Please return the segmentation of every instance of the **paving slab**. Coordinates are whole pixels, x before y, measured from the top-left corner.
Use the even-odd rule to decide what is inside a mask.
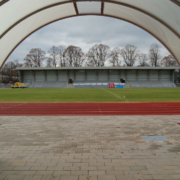
[[[85,180],[106,180],[110,179],[115,180],[150,180],[154,179],[163,180],[165,179],[170,180],[180,179],[180,126],[176,123],[180,122],[180,115],[165,116],[159,115],[157,116],[14,116],[0,116],[0,180],[25,180],[29,179],[34,180]],[[149,136],[165,136],[169,141],[146,141],[141,136]]]

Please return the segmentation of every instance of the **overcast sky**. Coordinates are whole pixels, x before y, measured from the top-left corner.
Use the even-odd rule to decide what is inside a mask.
[[[84,16],[80,17],[75,17],[62,20],[51,24],[37,31],[30,36],[21,43],[15,50],[8,59],[8,60],[12,61],[18,59],[22,61],[28,52],[33,48],[40,48],[47,52],[53,46],[64,45],[66,46],[71,45],[80,46],[85,53],[95,44],[99,44],[102,43],[107,45],[112,48],[115,47],[119,47],[121,48],[128,44],[136,45],[140,51],[144,53],[148,53],[149,46],[153,43],[158,43],[161,47],[161,51],[162,57],[166,56],[166,55],[170,54],[162,44],[158,41],[151,35],[138,27],[127,22],[112,18],[99,16]]]

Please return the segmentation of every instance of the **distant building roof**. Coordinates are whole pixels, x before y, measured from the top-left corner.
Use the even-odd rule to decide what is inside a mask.
[[[15,69],[20,70],[24,70],[22,71],[26,70],[28,71],[31,70],[175,70],[180,68],[178,67],[18,67]]]

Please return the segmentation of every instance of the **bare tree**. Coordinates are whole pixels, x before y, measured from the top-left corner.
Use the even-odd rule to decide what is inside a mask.
[[[120,53],[127,67],[128,66],[133,66],[135,63],[139,55],[139,51],[138,51],[136,46],[128,44],[129,45],[127,45],[122,49],[121,49]]]
[[[26,55],[25,59],[24,60],[25,62],[23,64],[24,67],[33,67],[34,65],[34,64],[31,58],[30,59],[30,55]]]
[[[59,59],[59,63],[61,67],[65,67],[66,63],[65,65],[64,53],[66,49],[66,47],[62,45],[61,45],[57,47]]]
[[[120,52],[121,51],[119,47],[116,47],[111,51],[110,56],[111,60],[110,61],[113,65],[113,67],[117,66],[119,64],[119,60]]]
[[[149,51],[149,55],[150,63],[153,68],[154,65],[154,67],[158,66],[158,61],[161,57],[160,50],[160,48],[158,44],[152,44],[150,47]]]
[[[161,61],[160,64],[163,66],[169,67],[172,66],[178,67],[179,65],[175,59],[172,55],[167,55],[169,56],[165,56]]]
[[[64,57],[66,62],[68,66],[81,67],[83,63],[84,60],[83,55],[84,57],[84,53],[83,53],[81,48],[79,47],[74,46],[70,45],[72,46],[68,46],[65,51],[64,53]]]
[[[16,67],[22,67],[23,65],[21,62],[20,63],[18,59],[17,58],[14,62]]]
[[[52,60],[52,64],[55,68],[56,67],[58,63],[58,59],[59,51],[58,47],[52,46],[50,50],[48,51],[50,54],[50,56]]]
[[[33,48],[29,53],[29,55],[28,53],[24,59],[25,63],[24,61],[24,66],[27,67],[41,67],[43,64],[44,59],[45,61],[45,51],[44,51],[39,48]]]
[[[46,61],[46,67],[53,67],[53,59],[50,57],[48,57]]]
[[[19,65],[18,66],[17,62],[20,64],[17,59],[16,61],[15,59],[14,63],[13,61],[9,61],[3,66],[2,71],[2,81],[5,83],[9,83],[7,82],[11,81],[15,82],[18,81],[18,75],[19,77],[18,72],[18,70],[17,72],[16,67],[19,67],[23,64]]]
[[[94,45],[88,52],[87,55],[89,64],[90,64],[96,67],[100,67],[104,66],[104,64],[107,59],[110,55],[110,50],[109,46],[108,46],[104,44],[102,44],[96,45],[98,44]]]
[[[74,52],[75,46],[68,46],[64,53],[64,55],[65,61],[69,63],[67,63],[68,65],[69,66],[73,66],[73,64]]]
[[[140,66],[146,66],[147,64],[147,55],[143,53],[140,53],[139,56],[139,62]]]

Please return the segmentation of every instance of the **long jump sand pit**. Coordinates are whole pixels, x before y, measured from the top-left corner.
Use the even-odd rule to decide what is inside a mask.
[[[0,179],[11,180],[88,180],[150,180],[154,179],[163,180],[180,179],[180,124],[180,115],[152,116],[146,116],[0,116]],[[140,135],[161,135],[167,138],[169,141],[145,141]]]

